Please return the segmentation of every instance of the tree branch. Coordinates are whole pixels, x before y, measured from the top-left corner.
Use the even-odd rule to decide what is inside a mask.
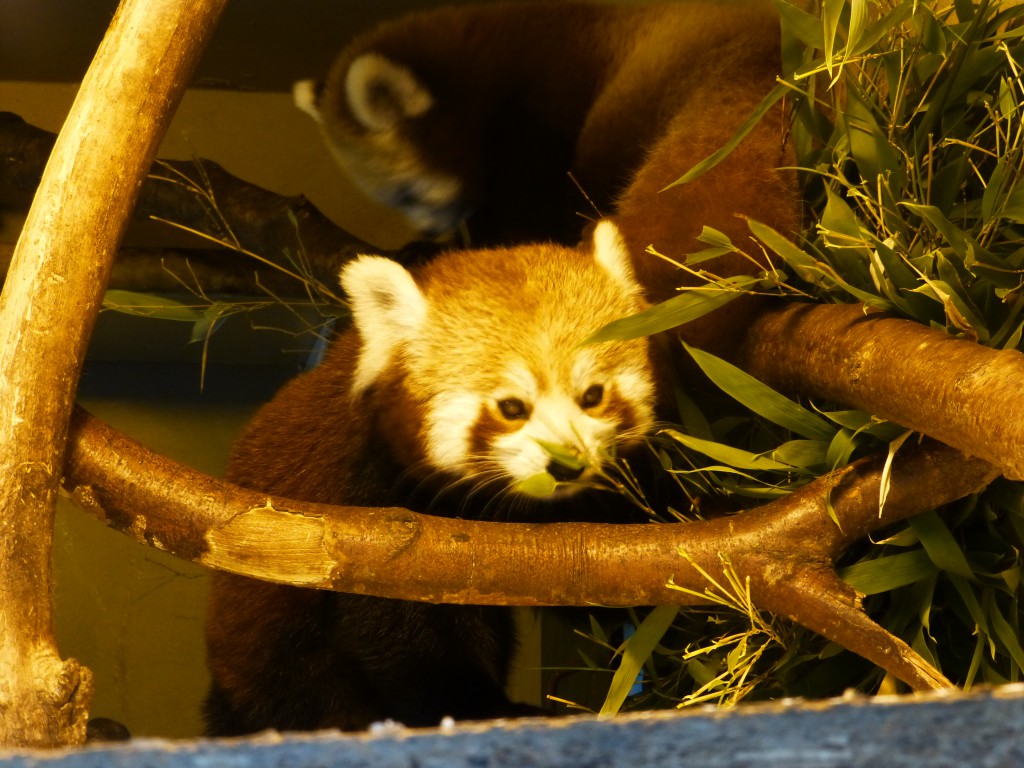
[[[134,212],[135,219],[155,218],[195,231],[213,239],[256,254],[292,272],[298,271],[333,289],[341,266],[348,260],[362,253],[381,253],[408,265],[437,251],[435,244],[415,242],[397,251],[384,251],[360,240],[334,224],[303,196],[281,196],[235,177],[213,161],[198,159],[191,161],[158,160],[144,182]],[[0,191],[30,195],[34,190],[54,144],[55,135],[28,124],[14,113],[0,112]],[[281,272],[226,249],[213,265],[215,279],[233,286],[234,282],[226,273],[258,275],[259,283],[276,291]],[[299,282],[290,279],[281,294],[293,295],[304,290]],[[158,281],[150,290],[160,290],[166,283]],[[161,269],[160,264],[148,268],[152,275]],[[174,272],[185,278],[188,272]]]
[[[92,690],[91,674],[75,660],[60,660],[53,633],[51,560],[55,500],[67,437],[67,426],[87,345],[116,250],[143,178],[194,64],[224,5],[224,0],[126,0],[121,4],[88,72],[45,170],[10,267],[0,301],[0,517],[3,521],[0,556],[0,745],[47,746],[83,742]]]
[[[269,294],[279,297],[305,296],[300,282],[278,270],[262,267],[256,262],[245,262],[238,252],[227,249],[209,248],[120,248],[108,282],[108,288],[147,293],[168,294],[195,293],[205,295],[262,296]],[[0,243],[0,285],[5,277],[15,246]]]
[[[1024,480],[1024,416],[1020,408],[1020,390],[1024,375],[1024,355],[1015,350],[995,350],[910,321],[867,312],[860,305],[826,305],[792,304],[769,309],[758,316],[747,333],[736,362],[748,372],[776,389],[819,397],[852,406],[927,435],[994,464],[1010,479]]]
[[[68,454],[64,486],[78,504],[113,527],[139,540],[207,566],[273,581],[334,590],[432,602],[528,605],[613,605],[688,604],[701,601],[671,586],[702,592],[708,584],[699,569],[721,579],[727,566],[750,581],[752,598],[757,606],[786,616],[873,661],[917,689],[949,685],[913,651],[862,614],[857,596],[835,576],[832,561],[847,545],[864,534],[983,488],[998,472],[988,465],[940,444],[925,445],[898,455],[892,470],[892,491],[881,515],[877,504],[883,464],[881,459],[865,460],[818,480],[790,496],[739,515],[703,522],[667,525],[530,524],[490,523],[427,516],[400,509],[332,507],[266,496],[205,476],[153,453],[81,411],[72,422],[73,448]],[[839,526],[830,517],[825,502],[829,493]]]

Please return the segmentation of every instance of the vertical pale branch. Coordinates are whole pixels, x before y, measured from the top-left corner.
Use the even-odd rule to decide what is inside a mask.
[[[117,248],[144,177],[188,78],[227,0],[123,0],[87,74],[48,163],[13,258],[0,301],[0,699],[0,745],[54,745],[83,742],[92,683],[90,672],[73,660],[61,661],[54,641],[50,566],[54,508],[72,404],[86,349]]]

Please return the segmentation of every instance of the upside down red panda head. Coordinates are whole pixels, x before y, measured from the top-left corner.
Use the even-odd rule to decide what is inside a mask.
[[[394,261],[367,255],[347,264],[341,276],[362,345],[350,395],[375,412],[378,428],[399,462],[416,478],[437,478],[495,492],[564,496],[593,483],[620,449],[637,445],[652,425],[656,387],[646,339],[596,344],[583,343],[598,327],[646,307],[617,230],[609,221],[596,227],[592,247],[531,246],[503,250],[452,252],[412,274]]]
[[[433,117],[433,133],[448,136],[464,136],[469,132],[466,125],[436,117],[435,98],[409,69],[371,51],[360,56],[339,72],[334,71],[328,84],[320,86],[311,81],[296,82],[294,93],[297,105],[320,123],[333,156],[346,173],[366,195],[385,206],[401,211],[415,230],[429,237],[452,231],[475,206],[479,194],[476,163],[469,160],[468,146],[459,151],[457,142],[449,142],[442,156],[457,166],[446,170],[432,165],[422,148],[417,149],[427,138],[408,134],[431,123],[418,119],[430,112]]]

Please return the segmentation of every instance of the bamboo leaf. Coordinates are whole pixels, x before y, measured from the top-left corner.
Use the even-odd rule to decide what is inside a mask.
[[[141,317],[197,323],[203,319],[203,311],[195,306],[191,306],[164,296],[121,290],[107,290],[104,299],[104,308]]]
[[[617,714],[633,686],[644,664],[675,619],[679,610],[677,606],[659,606],[654,608],[640,624],[632,636],[621,645],[622,657],[618,668],[614,674],[606,697],[599,714],[605,716]]]
[[[1013,178],[1007,167],[1006,158],[1000,158],[995,165],[986,185],[982,196],[981,213],[982,218],[987,220],[998,214],[1003,207],[1003,203],[1007,200],[1007,187],[1013,185]]]
[[[849,59],[851,52],[860,46],[867,23],[867,5],[866,0],[849,0],[849,18],[844,55],[844,63]]]
[[[889,11],[885,16],[870,24],[860,37],[858,44],[850,47],[852,55],[860,55],[865,53],[876,45],[885,36],[898,27],[905,21],[912,16],[915,6],[914,0],[904,0]]]
[[[836,433],[827,450],[825,460],[827,467],[831,469],[839,468],[848,464],[853,453],[857,446],[856,433],[842,427]]]
[[[1021,184],[1018,177],[1013,187],[1006,197],[1000,213],[1003,218],[1018,223],[1024,223],[1024,184]]]
[[[771,457],[780,462],[809,471],[813,469],[825,466],[830,442],[818,440],[792,440],[784,443],[770,453]]]
[[[201,312],[201,318],[194,323],[190,335],[190,342],[197,342],[206,340],[220,327],[227,316],[236,310],[231,305],[223,302],[216,302]]]
[[[521,480],[516,483],[516,489],[523,494],[536,498],[543,498],[550,497],[555,491],[557,487],[557,482],[553,476],[546,472],[541,472],[528,477]]]
[[[835,430],[817,415],[775,391],[755,378],[735,366],[708,353],[688,345],[684,341],[683,346],[713,383],[736,400],[754,412],[772,422],[808,439],[830,442]]]
[[[891,487],[891,468],[895,455],[907,438],[911,436],[914,432],[908,431],[896,439],[890,442],[880,481],[879,514],[881,515]]]
[[[871,183],[879,176],[899,172],[900,164],[884,130],[879,125],[864,97],[857,89],[851,88],[847,96],[847,105],[843,117],[849,139],[851,154],[861,175]]]
[[[755,109],[753,113],[742,123],[735,133],[721,148],[689,170],[681,177],[667,187],[666,189],[693,181],[714,167],[732,152],[772,107],[788,94],[789,90],[784,84],[777,84]]]
[[[785,0],[775,0],[775,5],[787,31],[798,39],[806,47],[812,49],[822,49],[824,45],[823,29],[820,20],[815,16],[806,12],[801,8]]]
[[[728,236],[716,229],[704,225],[701,235],[697,239],[711,247],[688,254],[685,262],[687,266],[693,266],[703,262],[711,260],[727,254],[739,251],[733,244]]]
[[[746,451],[719,443],[684,434],[676,430],[668,429],[663,433],[683,445],[724,464],[729,468],[751,470],[790,471],[792,467],[764,456]]]
[[[917,582],[934,575],[939,571],[924,550],[911,551],[859,562],[839,570],[839,577],[863,595],[881,594]]]
[[[990,619],[993,633],[1008,655],[1012,658],[1017,670],[1024,671],[1024,649],[1022,649],[1018,633],[999,609],[994,598],[989,601],[990,604],[986,613]],[[1015,616],[1014,621],[1018,621]]]
[[[974,2],[971,0],[954,0],[954,6],[957,16],[957,18],[964,22],[969,22],[974,18],[975,14]]]
[[[830,189],[827,192],[826,206],[822,212],[820,223],[823,229],[843,235],[851,242],[858,242],[863,240],[860,222],[853,210],[841,196]]]
[[[688,253],[685,262],[686,266],[690,267],[719,258],[724,255],[735,252],[737,249],[730,247],[712,247]]]
[[[921,40],[924,50],[935,55],[944,55],[946,51],[946,42],[942,26],[931,13],[926,10],[919,15],[921,31]]]
[[[990,650],[994,656],[995,648],[990,636],[992,634],[989,628],[988,614],[983,609],[971,587],[970,580],[951,573],[947,573],[950,582],[961,599],[975,625],[977,633],[986,638],[990,646]]]
[[[735,251],[736,249],[730,238],[724,233],[714,228],[705,225],[702,229],[702,234],[696,239],[710,246],[723,248],[728,250]]]
[[[835,48],[838,37],[842,11],[844,6],[844,0],[824,0],[822,8],[822,16],[825,64],[827,72],[833,77],[835,64]]]
[[[758,277],[738,276],[726,280],[724,285],[710,284],[699,289],[691,289],[635,315],[609,323],[585,340],[585,345],[614,340],[628,340],[663,332],[701,317],[739,297],[746,290],[751,289],[761,281]]]
[[[788,265],[796,271],[798,275],[810,282],[814,282],[812,278],[805,277],[803,273],[812,274],[821,272],[821,266],[817,260],[772,228],[753,219],[748,219],[748,228],[754,236],[785,260]]]
[[[934,564],[941,570],[973,582],[976,578],[963,553],[949,529],[936,512],[932,511],[917,516],[909,520],[909,524],[920,540],[923,547]]]

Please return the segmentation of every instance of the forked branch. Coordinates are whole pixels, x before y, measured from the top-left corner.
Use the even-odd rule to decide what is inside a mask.
[[[701,593],[708,584],[701,570],[721,579],[724,559],[741,579],[749,579],[753,601],[759,607],[784,615],[876,663],[917,690],[949,684],[910,649],[862,614],[857,595],[836,577],[832,561],[852,542],[872,531],[984,488],[999,472],[984,461],[967,459],[954,449],[930,442],[900,453],[892,466],[892,488],[882,513],[877,508],[884,461],[869,458],[812,483],[788,497],[738,515],[703,522],[666,525],[531,524],[491,523],[433,517],[393,508],[332,507],[266,496],[198,473],[155,454],[82,411],[74,417],[64,487],[83,508],[131,537],[204,565],[269,580],[317,588],[433,602],[523,605],[617,605],[690,604],[700,600],[671,587],[670,583]],[[828,497],[839,524],[828,515]]]

